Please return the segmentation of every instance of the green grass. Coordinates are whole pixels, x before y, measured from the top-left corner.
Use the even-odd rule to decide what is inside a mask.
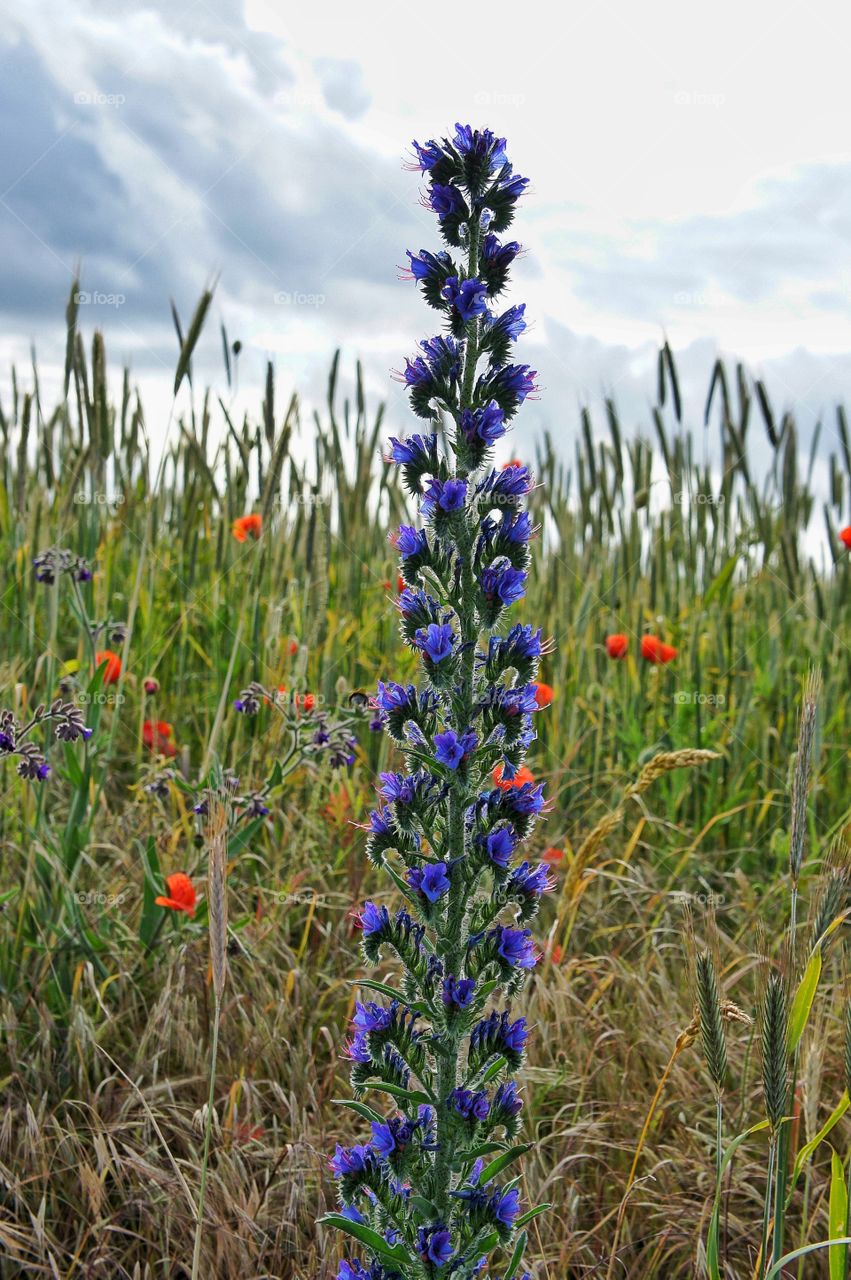
[[[180,752],[171,764],[192,784],[212,762],[238,772],[244,791],[264,782],[286,745],[286,727],[271,709],[248,721],[230,705],[248,681],[313,693],[330,715],[352,714],[351,693],[414,671],[396,631],[394,554],[387,532],[412,511],[380,451],[388,426],[334,361],[324,408],[312,421],[297,398],[278,406],[271,369],[256,418],[234,423],[227,415],[229,367],[219,396],[182,382],[160,475],[150,459],[143,409],[126,379],[122,402],[110,401],[102,341],[87,356],[70,306],[67,399],[48,410],[29,374],[0,417],[1,706],[23,713],[66,687],[83,698],[93,673],[79,614],[129,623],[122,683],[93,693],[97,731],[87,750],[51,751],[54,773],[42,788],[21,782],[6,762],[0,780],[0,997],[3,1019],[0,1230],[2,1276],[188,1276],[192,1253],[214,1003],[207,973],[206,904],[191,922],[151,907],[155,881],[182,869],[203,884],[204,842],[181,789],[162,801],[143,791],[158,765],[141,740],[144,719],[168,720]],[[527,1194],[557,1206],[530,1229],[536,1279],[605,1275],[617,1231],[616,1276],[692,1276],[713,1202],[717,1103],[696,1046],[674,1047],[693,1018],[694,998],[682,952],[682,901],[690,900],[701,950],[714,950],[722,995],[754,1012],[759,1001],[756,925],[765,925],[767,954],[780,965],[788,910],[790,783],[803,681],[814,664],[823,677],[809,796],[803,922],[827,848],[851,819],[847,786],[851,567],[835,531],[846,522],[851,466],[843,415],[837,416],[827,504],[814,494],[814,456],[799,456],[792,416],[776,421],[760,384],[716,368],[705,424],[681,415],[674,363],[666,347],[648,436],[627,436],[611,403],[583,412],[574,458],[516,435],[512,447],[540,479],[532,504],[543,544],[519,618],[539,622],[557,644],[541,675],[556,691],[529,761],[555,803],[537,843],[562,848],[561,883],[537,925],[548,956],[532,983],[529,1013],[536,1025],[527,1081]],[[270,820],[230,850],[230,978],[224,995],[202,1249],[202,1276],[333,1276],[333,1242],[312,1225],[334,1196],[324,1159],[346,1119],[327,1103],[347,1088],[338,1055],[360,967],[351,911],[371,885],[360,831],[389,749],[360,717],[358,763],[342,774],[305,762],[287,776]],[[805,1088],[798,1146],[826,1120],[842,1093],[843,950],[831,949],[798,1066]],[[731,1266],[752,1269],[763,1205],[766,1142],[757,1135],[738,1151],[721,1230]],[[729,1025],[725,1143],[762,1117],[756,1032]],[[829,1166],[820,1147],[790,1206],[787,1241],[826,1239]],[[718,751],[717,761],[669,771],[625,803],[623,817],[596,848],[581,845],[653,756],[696,749]],[[96,576],[75,595],[34,582],[31,556],[54,543],[94,560]],[[638,656],[646,631],[677,646],[677,660],[657,668]],[[230,534],[234,518],[262,511],[263,537],[240,546]],[[667,1068],[624,1208],[621,1204],[649,1106]],[[602,642],[611,631],[629,634],[627,661],[610,661]],[[703,467],[704,433],[713,441],[724,470]],[[203,316],[182,342],[186,376]],[[805,1275],[827,1274],[826,1255],[812,1254]],[[706,902],[717,904],[717,931],[706,922]],[[145,676],[160,682],[156,697],[143,694]],[[827,566],[806,550],[822,541]]]

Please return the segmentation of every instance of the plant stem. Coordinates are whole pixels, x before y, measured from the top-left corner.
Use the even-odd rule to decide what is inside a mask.
[[[201,1242],[209,1155],[212,1128],[220,1018],[220,997],[214,996],[214,1020],[211,1050],[210,1075],[207,1110],[205,1121],[204,1145],[200,1177],[200,1182],[192,1265],[191,1280],[198,1280],[199,1274]]]

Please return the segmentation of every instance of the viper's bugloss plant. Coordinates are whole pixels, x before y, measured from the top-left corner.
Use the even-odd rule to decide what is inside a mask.
[[[409,253],[410,274],[441,319],[442,332],[424,340],[401,374],[415,414],[430,426],[403,439],[390,438],[390,456],[419,505],[421,528],[402,526],[395,536],[405,586],[398,599],[402,637],[421,657],[420,685],[380,682],[375,704],[393,743],[404,752],[406,770],[381,774],[380,801],[368,822],[368,857],[388,874],[406,902],[398,911],[367,901],[360,914],[365,959],[375,965],[383,954],[401,963],[400,989],[368,980],[360,984],[384,1000],[357,1002],[347,1053],[356,1101],[345,1103],[371,1124],[363,1142],[338,1150],[330,1162],[339,1190],[340,1211],[323,1219],[367,1247],[366,1258],[349,1257],[340,1264],[338,1280],[484,1276],[494,1250],[501,1276],[517,1277],[525,1243],[524,1225],[539,1209],[524,1208],[513,1162],[528,1148],[512,1144],[519,1130],[520,1096],[513,1077],[522,1065],[529,1029],[507,1005],[539,958],[528,925],[550,883],[547,865],[530,866],[519,851],[544,807],[543,787],[518,772],[535,734],[536,672],[544,648],[540,628],[506,622],[507,610],[525,595],[533,528],[523,502],[534,481],[519,462],[495,470],[490,453],[535,385],[535,371],[511,360],[512,344],[526,328],[522,304],[500,311],[497,303],[520,245],[503,239],[528,180],[514,174],[501,140],[489,130],[457,125],[454,138],[414,145],[417,167],[429,180],[425,202],[436,214],[446,248]],[[370,1090],[389,1096],[396,1108],[385,1115],[360,1100]]]

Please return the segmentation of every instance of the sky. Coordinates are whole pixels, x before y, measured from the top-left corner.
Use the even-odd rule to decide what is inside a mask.
[[[778,410],[795,406],[802,436],[822,414],[830,448],[833,408],[851,379],[851,162],[845,14],[837,4],[620,2],[463,5],[435,0],[423,9],[387,3],[297,5],[255,0],[32,0],[23,6],[0,0],[0,366],[26,365],[34,342],[45,379],[58,376],[63,357],[64,307],[74,269],[82,270],[81,326],[104,329],[112,363],[129,362],[154,419],[167,416],[176,351],[169,299],[186,320],[205,285],[217,281],[212,320],[197,357],[195,374],[224,385],[218,323],[242,343],[239,396],[258,409],[266,359],[274,360],[279,386],[320,401],[332,352],[342,346],[345,369],[361,358],[371,397],[387,399],[394,428],[411,422],[400,388],[389,377],[434,323],[412,285],[397,278],[406,249],[436,248],[435,219],[421,206],[422,176],[404,167],[411,141],[451,132],[456,119],[489,126],[505,137],[515,169],[532,180],[511,233],[524,244],[510,301],[525,301],[531,325],[517,356],[539,370],[540,398],[523,416],[530,432],[545,427],[569,450],[583,402],[599,412],[604,395],[615,394],[626,426],[647,422],[658,346],[665,334],[677,355],[689,418],[697,425],[715,356],[741,360],[767,383]]]

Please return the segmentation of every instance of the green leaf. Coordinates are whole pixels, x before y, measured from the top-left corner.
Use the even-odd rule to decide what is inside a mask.
[[[848,1092],[844,1091],[840,1101],[826,1122],[814,1137],[802,1147],[796,1158],[791,1177],[786,1203],[788,1208],[798,1179],[803,1168],[819,1145],[843,1116],[851,1104]]]
[[[201,333],[208,309],[212,300],[212,291],[205,290],[197,305],[185,337],[183,338],[175,376],[174,393],[176,395],[184,378],[188,373],[193,352]]]
[[[812,1243],[803,1247],[796,1249],[780,1258],[772,1266],[770,1270],[766,1273],[765,1280],[774,1280],[782,1275],[783,1270],[788,1264],[796,1259],[827,1248],[831,1248],[840,1245],[846,1246],[851,1244],[851,1237],[843,1236],[824,1241]]]
[[[321,1224],[337,1229],[357,1239],[375,1253],[397,1263],[412,1267],[416,1266],[414,1261],[403,1247],[398,1243],[392,1246],[388,1244],[384,1237],[365,1224],[354,1222],[340,1213],[329,1213],[318,1220]]]
[[[488,1165],[483,1168],[480,1181],[483,1185],[497,1176],[514,1160],[518,1158],[531,1148],[531,1142],[518,1145],[503,1153]]]
[[[809,959],[791,1005],[787,1033],[787,1046],[790,1053],[794,1053],[799,1043],[807,1022],[812,1006],[822,969],[822,954],[820,946],[816,946]]]
[[[387,1093],[395,1097],[412,1103],[416,1105],[433,1105],[434,1101],[429,1095],[422,1091],[412,1091],[396,1085],[377,1080],[369,1080],[358,1086],[363,1090],[368,1088]]]
[[[831,1149],[831,1178],[829,1194],[829,1230],[832,1237],[840,1236],[846,1228],[848,1197],[842,1161],[835,1150]],[[835,1245],[829,1249],[829,1264],[830,1280],[845,1280],[846,1246]]]
[[[142,861],[144,873],[143,890],[143,903],[139,929],[140,940],[145,948],[150,948],[163,910],[155,905],[155,897],[159,895],[162,884],[162,875],[158,860],[155,838],[150,837],[142,851]]]
[[[517,1239],[507,1270],[506,1269],[504,1280],[512,1280],[515,1275],[521,1261],[528,1237],[526,1231],[521,1231]]]
[[[342,1106],[351,1110],[371,1122],[384,1123],[384,1117],[366,1104],[355,1100],[347,1099],[332,1099],[332,1104]]]
[[[484,1074],[482,1078],[482,1084],[487,1083],[495,1077],[502,1069],[508,1065],[507,1060],[503,1057],[499,1057],[491,1065]]]
[[[769,1120],[763,1120],[736,1137],[724,1153],[716,1183],[715,1197],[707,1235],[706,1257],[709,1280],[722,1280],[719,1264],[719,1243],[718,1239],[721,1202],[722,1177],[739,1146],[752,1134],[769,1127]]]
[[[733,554],[725,563],[720,571],[709,585],[703,600],[704,609],[718,596],[726,598],[728,588],[733,575],[741,557],[737,554]]]
[[[539,1205],[520,1216],[516,1221],[515,1226],[521,1227],[546,1211],[553,1207],[550,1201]]]

